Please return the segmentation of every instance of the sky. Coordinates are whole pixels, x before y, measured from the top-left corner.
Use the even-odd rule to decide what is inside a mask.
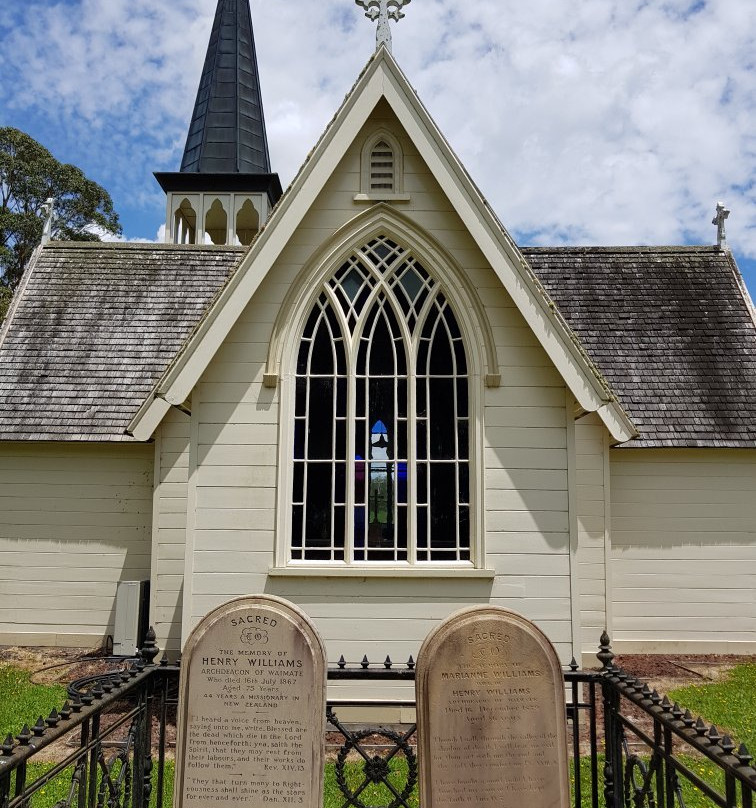
[[[718,200],[731,209],[726,236],[754,298],[756,291],[756,4],[753,0],[450,0],[411,0],[400,23],[392,23],[394,56],[445,136],[516,242],[522,245],[715,244],[717,230],[711,223]],[[21,128],[45,145],[59,160],[76,164],[111,193],[127,240],[156,240],[165,219],[165,198],[151,173],[178,170],[217,0],[2,0],[0,7],[0,125]],[[352,0],[251,0],[252,12],[272,166],[286,188],[375,48],[375,26]]]

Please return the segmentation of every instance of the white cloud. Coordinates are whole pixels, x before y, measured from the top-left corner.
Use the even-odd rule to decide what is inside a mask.
[[[742,253],[756,258],[756,137],[754,133],[756,4],[739,0],[577,0],[569,4],[543,0],[504,4],[499,0],[414,0],[394,32],[394,54],[446,136],[507,227],[524,241],[598,243],[713,243],[716,234],[710,223],[715,201],[723,198],[733,211],[727,225],[730,242]],[[31,0],[20,9],[1,12],[2,48],[14,61],[2,70],[4,117],[22,128],[25,116],[44,122],[69,159],[83,166],[111,190],[121,211],[152,211],[156,222],[143,231],[152,233],[162,217],[163,203],[150,171],[177,170],[216,1],[177,0],[167,5],[148,0]],[[252,4],[271,156],[285,186],[324,128],[373,50],[373,28],[351,0],[289,0]]]

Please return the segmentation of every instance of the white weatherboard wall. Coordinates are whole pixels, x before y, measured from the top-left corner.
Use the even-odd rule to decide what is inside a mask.
[[[153,475],[153,446],[140,445],[87,445],[64,443],[4,443],[0,451],[0,643],[91,647],[101,644],[105,636],[113,631],[116,584],[122,580],[149,579]]]
[[[636,651],[756,653],[756,450],[640,450],[618,449],[611,451],[614,641],[616,649],[628,653]]]
[[[170,652],[177,652],[181,646],[181,625],[186,536],[190,425],[189,415],[172,408],[162,422],[155,436],[155,481],[152,544],[152,575],[150,620],[155,629],[158,647]]]
[[[611,596],[608,589],[607,570],[610,547],[609,522],[610,515],[609,434],[597,415],[589,414],[578,420],[575,426],[576,438],[577,492],[578,551],[579,586],[578,591],[582,633],[581,641],[583,654],[587,664],[593,665],[602,631],[611,625]]]
[[[450,573],[437,577],[334,577],[270,576],[276,539],[279,431],[290,427],[279,424],[279,398],[288,395],[292,368],[282,368],[282,378],[275,390],[262,387],[265,360],[274,323],[285,295],[314,251],[330,240],[334,231],[366,208],[352,200],[360,188],[360,136],[351,148],[193,391],[192,432],[197,447],[190,458],[184,637],[207,611],[235,596],[259,592],[281,595],[297,603],[314,619],[326,643],[330,659],[360,660],[364,654],[381,661],[388,654],[398,662],[416,654],[422,641],[439,620],[464,605],[492,602],[518,610],[537,622],[557,646],[565,662],[574,652],[571,607],[571,561],[568,507],[567,408],[563,382],[408,139],[390,114],[376,114],[364,129],[364,138],[381,125],[394,131],[404,150],[404,190],[411,198],[399,209],[438,240],[459,262],[483,301],[499,352],[503,385],[489,390],[476,378],[483,405],[484,423],[481,464],[484,476],[486,566],[496,572],[492,578],[466,579]]]

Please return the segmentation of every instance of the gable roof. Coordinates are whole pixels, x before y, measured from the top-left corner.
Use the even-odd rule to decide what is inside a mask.
[[[148,439],[162,419],[169,403],[175,405],[185,400],[311,206],[378,103],[385,98],[438,183],[546,351],[582,409],[597,412],[616,441],[626,441],[637,433],[606,382],[562,319],[513,242],[456,157],[386,48],[382,46],[374,55],[293,182],[272,213],[267,224],[199,326],[155,388],[153,398],[143,406],[128,428],[139,439]]]
[[[17,294],[0,345],[0,440],[131,440],[124,429],[182,345],[218,289],[236,265],[244,249],[185,245],[73,243],[52,242],[38,250]]]
[[[0,440],[53,440],[130,441],[124,430],[244,254],[239,248],[51,242],[39,252],[14,303],[0,348]],[[756,329],[731,255],[712,247],[524,248],[520,250],[614,389],[641,434],[627,446],[756,448]]]
[[[756,447],[756,332],[751,305],[731,253],[714,247],[526,248],[521,250],[570,325],[619,396],[641,435],[627,446],[660,447]]]

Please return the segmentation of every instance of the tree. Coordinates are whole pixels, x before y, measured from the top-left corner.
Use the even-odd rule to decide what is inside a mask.
[[[100,241],[100,233],[121,234],[121,227],[110,196],[101,186],[86,177],[80,169],[73,165],[59,163],[47,149],[25,133],[12,127],[0,127],[0,285],[12,291],[17,285],[34,249],[41,241],[45,218],[44,204],[48,198],[54,198],[54,215],[52,225],[52,238],[63,240],[86,241]]]

